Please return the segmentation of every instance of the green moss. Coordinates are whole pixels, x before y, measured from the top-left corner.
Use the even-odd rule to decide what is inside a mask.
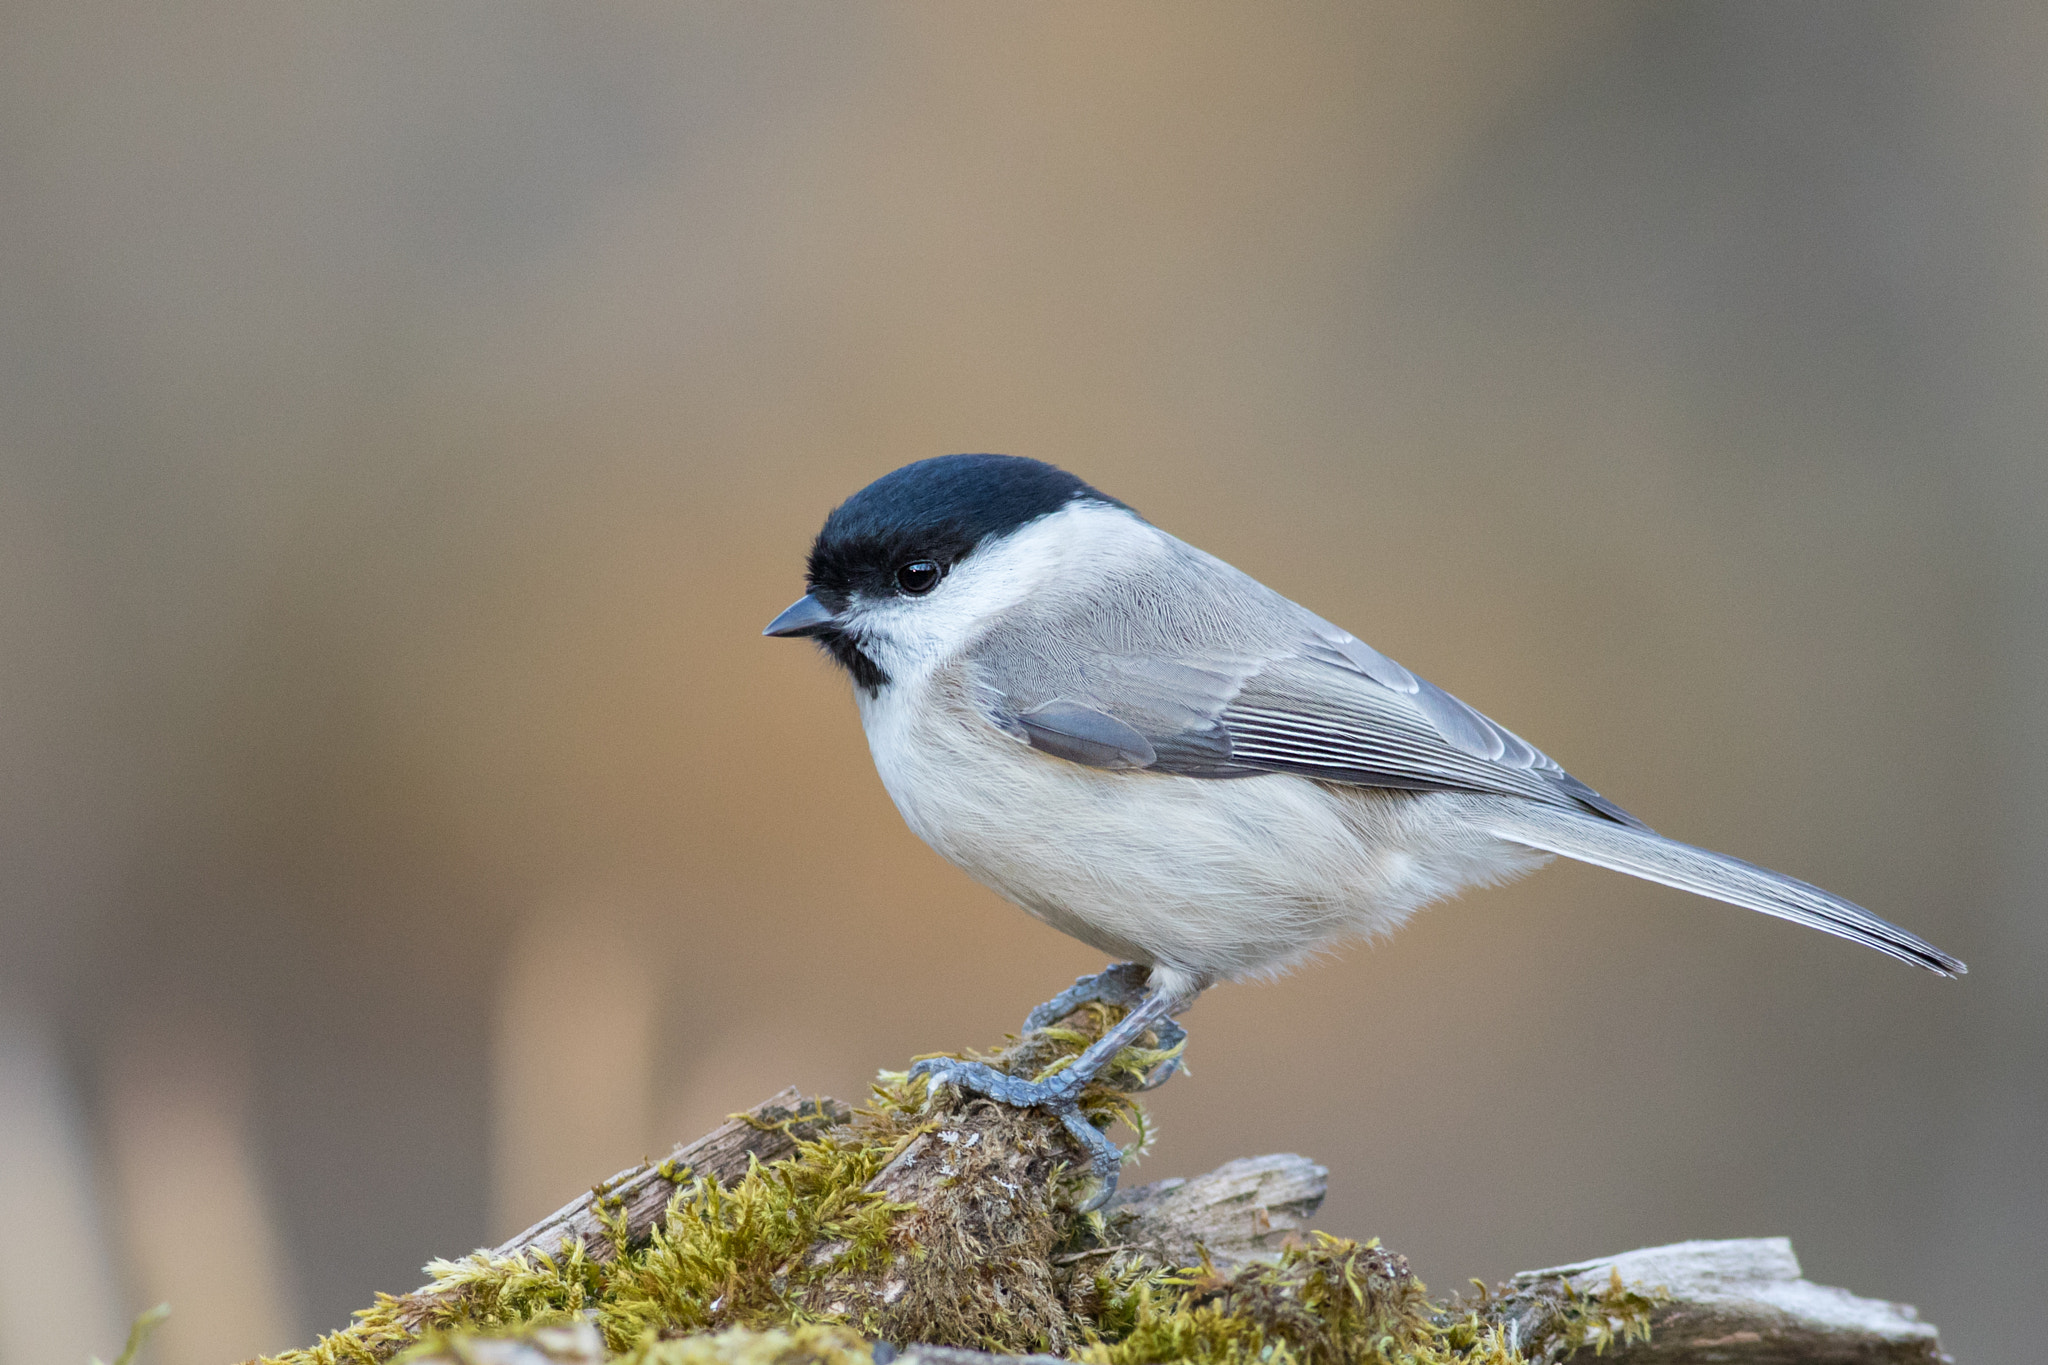
[[[1476,1320],[1515,1321],[1521,1324],[1521,1344],[1531,1361],[1568,1360],[1589,1349],[1596,1358],[1615,1346],[1649,1341],[1653,1313],[1670,1300],[1662,1289],[1624,1284],[1617,1268],[1597,1293],[1585,1293],[1561,1277],[1491,1291],[1475,1281],[1477,1293],[1454,1309]]]
[[[306,1348],[271,1358],[278,1365],[373,1365],[409,1341],[455,1331],[501,1333],[594,1318],[612,1352],[628,1352],[665,1337],[730,1327],[788,1326],[809,1320],[804,1301],[812,1283],[859,1267],[883,1252],[892,1220],[902,1209],[863,1189],[886,1162],[914,1115],[893,1094],[863,1115],[864,1120],[799,1144],[792,1157],[752,1168],[730,1186],[705,1178],[679,1188],[651,1239],[608,1262],[593,1258],[582,1242],[567,1242],[554,1253],[531,1251],[501,1257],[479,1252],[455,1261],[430,1262],[426,1291],[403,1297],[382,1296],[349,1327]],[[823,1239],[842,1244],[832,1258],[812,1260],[810,1252]],[[627,1240],[619,1228],[611,1240]]]
[[[1287,1249],[1276,1266],[1253,1264],[1223,1276],[1207,1265],[1189,1271],[1140,1273],[1127,1283],[1097,1285],[1104,1307],[1097,1323],[1099,1338],[1078,1354],[1089,1365],[1162,1365],[1166,1362],[1191,1362],[1195,1365],[1362,1365],[1363,1361],[1399,1365],[1525,1365],[1525,1357],[1507,1347],[1499,1328],[1470,1313],[1449,1317],[1428,1300],[1424,1286],[1409,1271],[1404,1260],[1377,1247],[1315,1233],[1306,1243]]]
[[[896,1171],[897,1184],[915,1180],[916,1202],[893,1227],[888,1255],[863,1275],[831,1283],[824,1305],[842,1316],[858,1304],[883,1337],[891,1341],[946,1343],[997,1351],[1063,1351],[1083,1335],[1062,1297],[1060,1278],[1052,1262],[1054,1247],[1074,1220],[1061,1173],[1071,1153],[1066,1134],[1042,1116],[977,1101],[921,1142],[913,1170]]]
[[[510,1337],[536,1361],[623,1365],[871,1365],[870,1339],[1066,1354],[1089,1365],[1366,1365],[1526,1365],[1645,1336],[1653,1299],[1617,1284],[1601,1295],[1581,1295],[1560,1284],[1440,1307],[1397,1255],[1317,1233],[1269,1266],[1163,1268],[1111,1255],[1100,1216],[1076,1217],[1081,1177],[1065,1132],[1042,1117],[969,1097],[935,1096],[902,1073],[884,1073],[852,1120],[797,1141],[794,1153],[729,1181],[681,1178],[658,1228],[633,1244],[615,1207],[598,1256],[579,1241],[503,1257],[484,1253],[428,1265],[429,1286],[404,1297],[382,1296],[347,1328],[267,1365],[380,1365],[394,1357],[424,1365],[501,1365]],[[1019,1075],[1055,1075],[1119,1017],[1099,1004],[980,1059]],[[1152,1135],[1129,1089],[1169,1054],[1133,1047],[1082,1098],[1096,1124],[1128,1123],[1140,1151]],[[1502,1323],[1533,1304],[1543,1325],[1521,1354],[1506,1345]],[[918,1203],[892,1198],[915,1168]],[[575,1339],[580,1355],[563,1356],[560,1343]]]
[[[679,1193],[647,1247],[622,1259],[609,1280],[597,1319],[609,1343],[620,1348],[649,1337],[730,1326],[757,1328],[806,1322],[808,1290],[818,1281],[867,1269],[886,1254],[893,1219],[903,1208],[863,1189],[888,1160],[889,1145],[830,1135],[800,1146],[796,1157],[754,1168],[729,1190],[708,1181],[687,1197]],[[813,1258],[811,1250],[823,1242],[838,1248],[829,1258]]]

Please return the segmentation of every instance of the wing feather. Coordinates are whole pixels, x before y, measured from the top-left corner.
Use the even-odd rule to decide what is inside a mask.
[[[1534,746],[1343,630],[1207,554],[1148,528],[1156,553],[1085,594],[1042,594],[995,623],[969,651],[969,662],[997,727],[1074,761],[1202,778],[1232,778],[1281,771],[1354,786],[1488,793],[1529,798],[1640,828],[1642,823],[1571,776]]]
[[[1535,747],[1419,677],[1414,693],[1400,693],[1359,672],[1310,653],[1276,660],[1249,678],[1218,717],[1231,741],[1231,763],[1264,771],[1288,771],[1353,785],[1497,793],[1586,809],[1629,825],[1640,823],[1575,779]]]

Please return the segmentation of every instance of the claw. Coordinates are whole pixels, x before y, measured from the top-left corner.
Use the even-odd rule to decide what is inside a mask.
[[[1085,1214],[1101,1208],[1113,1197],[1118,1187],[1123,1152],[1076,1107],[1061,1113],[1061,1121],[1068,1131],[1089,1155],[1093,1174],[1097,1182],[1097,1190],[1079,1206],[1078,1212]]]
[[[1049,1027],[1088,1003],[1104,1003],[1130,1012],[1148,997],[1150,970],[1138,963],[1117,963],[1096,974],[1079,978],[1073,986],[1029,1012],[1023,1030],[1028,1033]],[[1186,1030],[1169,1016],[1160,1018],[1152,1025],[1161,1051],[1173,1052],[1186,1042]],[[1182,1056],[1178,1055],[1168,1058],[1134,1088],[1139,1092],[1153,1090],[1182,1070]]]
[[[1059,1109],[1062,1103],[1071,1108],[1079,1087],[1063,1083],[1065,1076],[1049,1082],[1035,1082],[1006,1074],[984,1063],[951,1058],[928,1058],[913,1064],[909,1075],[920,1076],[1017,1107]]]
[[[1153,1026],[1160,1050],[1175,1054],[1166,1059],[1136,1087],[1139,1093],[1157,1088],[1183,1069],[1184,1053],[1183,1048],[1187,1038],[1186,1028],[1168,1016],[1159,1020]]]
[[[929,1058],[915,1063],[909,1073],[1020,1108],[1037,1108],[1056,1116],[1086,1152],[1101,1188],[1081,1207],[1084,1213],[1103,1207],[1116,1190],[1123,1153],[1082,1113],[1077,1099],[1085,1086],[1150,1029],[1164,1050],[1173,1051],[1183,1044],[1187,1034],[1170,1016],[1191,1002],[1192,994],[1172,994],[1151,987],[1149,969],[1125,962],[1079,982],[1031,1013],[1026,1022],[1027,1032],[1047,1027],[1086,1003],[1101,1002],[1124,1008],[1124,1016],[1052,1079],[1040,1082],[1008,1075],[984,1063],[951,1058]],[[1177,1052],[1141,1081],[1139,1090],[1154,1088],[1181,1068]]]
[[[1051,1026],[1085,1004],[1099,1002],[1127,1009],[1135,1007],[1147,994],[1148,970],[1137,963],[1117,963],[1097,974],[1079,978],[1074,985],[1030,1012],[1024,1026],[1026,1033]]]
[[[1082,1082],[1069,1079],[1075,1074],[1071,1070],[1049,1082],[1035,1082],[1008,1075],[986,1064],[950,1058],[929,1058],[913,1064],[910,1074],[1021,1108],[1038,1108],[1055,1116],[1087,1154],[1099,1189],[1079,1207],[1082,1213],[1093,1211],[1106,1203],[1116,1190],[1123,1152],[1083,1114],[1077,1101]]]

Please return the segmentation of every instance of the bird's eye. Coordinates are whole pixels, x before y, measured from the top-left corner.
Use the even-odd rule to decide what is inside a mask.
[[[912,595],[922,595],[931,591],[943,577],[943,570],[937,562],[929,560],[917,560],[900,565],[895,573],[895,581],[903,592]]]

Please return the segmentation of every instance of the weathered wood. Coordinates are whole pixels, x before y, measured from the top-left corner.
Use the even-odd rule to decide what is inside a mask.
[[[605,1219],[623,1217],[629,1245],[648,1237],[678,1187],[699,1176],[712,1176],[727,1183],[745,1174],[751,1160],[768,1163],[793,1153],[799,1140],[850,1118],[850,1109],[833,1099],[807,1097],[791,1086],[700,1138],[676,1146],[665,1159],[625,1169],[494,1249],[489,1254],[500,1257],[535,1249],[552,1252],[565,1241],[582,1240],[593,1259],[608,1261],[619,1252],[606,1229]]]
[[[729,1182],[743,1176],[753,1161],[770,1162],[793,1153],[799,1140],[849,1119],[851,1110],[831,1098],[808,1098],[791,1086],[694,1141],[677,1145],[665,1159],[628,1168],[486,1253],[495,1258],[533,1251],[554,1254],[566,1243],[581,1242],[592,1259],[610,1261],[623,1249],[606,1223],[622,1228],[626,1247],[648,1238],[678,1188],[702,1176]],[[419,1332],[436,1308],[450,1302],[450,1296],[429,1286],[401,1296],[397,1317],[409,1331]]]
[[[1951,1359],[1940,1351],[1935,1326],[1921,1321],[1913,1307],[1863,1298],[1805,1280],[1787,1238],[1684,1242],[1514,1276],[1502,1308],[1515,1342],[1537,1344],[1552,1332],[1561,1283],[1586,1296],[1606,1290],[1617,1275],[1627,1287],[1661,1291],[1669,1300],[1653,1313],[1649,1342],[1613,1343],[1603,1357],[1620,1365],[1689,1365],[1694,1362],[1739,1362],[1743,1365],[1943,1365]]]
[[[417,1365],[603,1365],[607,1357],[603,1339],[595,1326],[585,1321],[561,1326],[541,1328],[502,1337],[458,1335],[447,1340],[439,1350],[420,1359]]]
[[[1104,1250],[1145,1255],[1160,1265],[1194,1265],[1204,1251],[1219,1269],[1227,1270],[1248,1261],[1276,1262],[1290,1235],[1304,1234],[1327,1193],[1328,1169],[1296,1154],[1276,1154],[1232,1161],[1207,1174],[1190,1179],[1171,1179],[1121,1191],[1104,1212],[1110,1239]]]

